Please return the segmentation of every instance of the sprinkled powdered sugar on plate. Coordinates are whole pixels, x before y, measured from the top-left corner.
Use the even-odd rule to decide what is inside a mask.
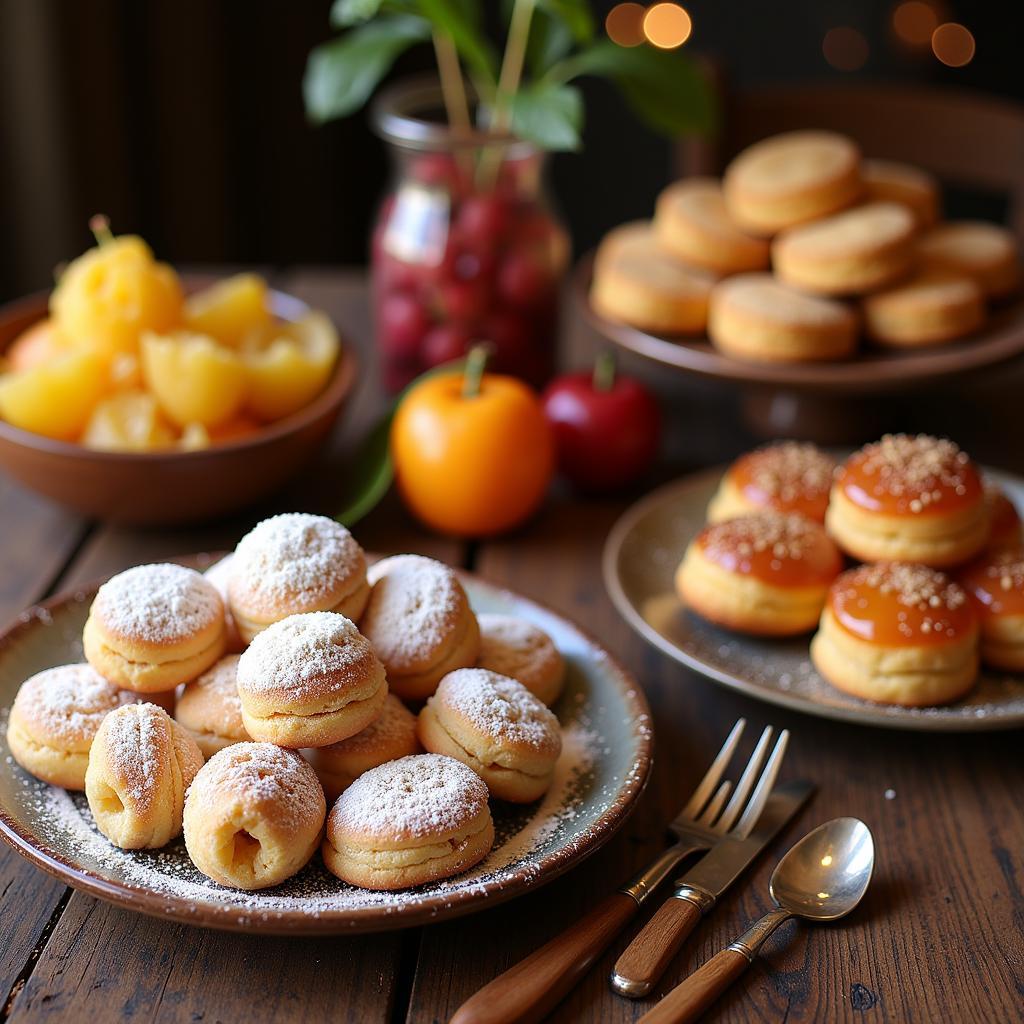
[[[98,590],[93,609],[109,630],[120,635],[152,643],[173,643],[202,631],[223,614],[223,606],[216,589],[196,571],[180,565],[165,563],[138,566],[114,576]]]
[[[238,543],[230,569],[232,594],[247,606],[275,608],[283,603],[297,610],[314,608],[350,580],[357,584],[365,573],[365,553],[347,529],[332,519],[305,513],[284,513],[262,521]]]

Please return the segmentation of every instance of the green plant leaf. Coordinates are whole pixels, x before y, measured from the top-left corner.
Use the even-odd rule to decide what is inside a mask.
[[[334,27],[344,28],[364,22],[375,16],[381,10],[382,0],[334,0],[329,17],[330,24]]]
[[[401,53],[412,45],[430,39],[430,24],[418,16],[396,15],[380,18],[353,29],[341,37],[317,47],[310,53],[303,82],[303,89],[307,114],[313,121],[320,122],[348,115],[362,106]]]
[[[538,8],[547,13],[554,19],[564,25],[579,43],[588,43],[592,41],[595,33],[594,19],[587,0],[538,0]]]
[[[497,57],[492,46],[479,28],[476,4],[468,4],[463,0],[418,0],[418,8],[423,17],[429,20],[435,30],[447,33],[451,38],[457,50],[473,73],[491,85],[496,81]]]
[[[574,150],[580,147],[583,118],[583,102],[581,92],[573,86],[540,82],[522,87],[515,97],[511,112],[511,125],[516,135],[549,150]]]
[[[571,31],[564,21],[552,17],[545,12],[537,10],[532,19],[526,54],[527,64],[534,77],[540,77],[550,69],[552,65],[566,56],[572,48],[573,38]]]
[[[566,81],[585,75],[594,75],[611,79],[618,85],[627,101],[640,118],[658,131],[671,136],[686,134],[707,134],[714,129],[717,119],[714,95],[704,74],[686,55],[678,51],[661,50],[647,46],[625,48],[605,39],[553,66],[546,78],[551,81]]]

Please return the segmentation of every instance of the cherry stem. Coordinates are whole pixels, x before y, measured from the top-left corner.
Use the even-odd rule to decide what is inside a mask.
[[[596,358],[592,379],[593,388],[596,392],[603,393],[610,392],[614,386],[616,375],[616,361],[614,353],[610,351],[604,351]]]
[[[92,217],[89,222],[89,227],[100,246],[108,244],[114,241],[114,237],[111,231],[109,219],[104,214],[97,214]]]
[[[466,356],[462,394],[463,398],[469,399],[478,397],[480,392],[485,368],[490,355],[490,347],[485,344],[479,344],[472,347]]]

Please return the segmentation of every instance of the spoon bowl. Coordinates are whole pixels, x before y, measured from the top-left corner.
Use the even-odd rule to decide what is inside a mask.
[[[844,916],[854,909],[861,900],[871,880],[874,864],[874,844],[869,828],[860,819],[845,817],[832,820],[811,831],[789,850],[776,867],[770,882],[770,893],[775,903],[795,916],[814,921],[832,921]]]

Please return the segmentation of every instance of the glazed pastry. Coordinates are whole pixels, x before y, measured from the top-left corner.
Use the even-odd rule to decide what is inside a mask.
[[[686,263],[703,268],[720,276],[747,271],[767,270],[769,262],[769,249],[766,241],[746,233],[735,224],[727,213],[720,182],[709,178],[691,178],[672,184],[659,195],[654,222],[655,238],[667,252]]]
[[[918,243],[918,254],[925,265],[968,276],[975,280],[988,298],[1002,298],[1014,292],[1019,285],[1020,273],[1018,244],[1014,235],[1004,227],[983,221],[959,221],[939,225],[923,236]]]
[[[237,668],[237,686],[245,729],[254,740],[274,743],[291,748],[327,746],[354,735],[374,721],[382,711],[388,690],[383,666],[368,641],[348,618],[336,613],[320,612],[290,616],[261,632],[240,657]]]
[[[836,464],[832,458],[812,444],[782,441],[759,448],[740,457],[728,469],[708,507],[707,518],[713,523],[765,509],[785,513],[796,513],[823,524]]]
[[[235,654],[224,657],[198,679],[184,687],[175,707],[175,719],[191,733],[207,760],[226,746],[250,739],[243,722],[236,681],[239,656]]]
[[[289,513],[275,516],[260,523],[239,542],[232,562],[229,583],[230,608],[243,640],[248,643],[260,632],[272,624],[294,614],[324,611],[336,612],[356,621],[362,615],[369,595],[365,555],[348,530],[332,519],[303,513]]]
[[[423,753],[389,762],[362,775],[339,797],[328,816],[326,836],[322,849],[324,863],[334,875],[353,885],[376,890],[396,890],[447,878],[464,872],[484,858],[493,846],[494,830],[489,808],[487,786],[472,770],[453,758]]]
[[[268,743],[240,742],[217,752],[201,769],[190,787],[184,810],[184,838],[189,857],[201,872],[221,885],[244,890],[257,890],[276,885],[299,872],[314,854],[319,843],[326,814],[326,801],[316,774],[299,754]]]
[[[468,765],[484,780],[493,796],[513,802],[526,803],[536,800],[549,788],[561,747],[561,734],[557,717],[517,680],[483,669],[460,669],[446,676],[420,713],[418,721],[418,734],[425,749],[433,753],[448,755]]]
[[[965,591],[944,574],[924,566],[901,563],[882,563],[862,566],[844,573],[833,583],[819,629],[811,643],[811,659],[820,674],[840,690],[866,700],[911,707],[941,704],[961,698],[974,685],[978,670],[978,623]]]
[[[913,267],[915,224],[913,216],[905,206],[890,202],[874,202],[851,209],[813,223],[792,228],[779,235],[772,243],[772,260],[774,271],[782,282],[813,293],[834,296],[859,295],[885,287],[906,276]]]
[[[939,220],[941,198],[939,185],[934,176],[915,166],[892,161],[871,159],[864,161],[860,167],[865,190],[865,198],[869,201],[890,201],[900,203],[908,208],[913,214],[918,228],[929,228]]]
[[[993,668],[1012,671],[1024,671],[1024,548],[1017,546],[990,551],[960,572],[959,580],[973,601],[980,625],[980,649],[982,661]]]
[[[953,341],[978,330],[985,321],[985,300],[980,288],[970,277],[941,270],[925,269],[891,288],[866,297],[863,301],[863,318],[868,336],[881,345],[900,348],[943,343]]]
[[[761,235],[769,235],[788,227],[825,216],[849,206],[861,197],[860,152],[852,140],[834,133],[818,131],[795,131],[774,136],[748,147],[729,164],[723,182],[725,203],[730,216],[742,229]]]
[[[985,482],[984,487],[984,494],[989,523],[989,537],[987,549],[991,551],[1009,547],[1017,547],[1022,541],[1021,519],[1017,508],[997,485]]]
[[[645,222],[626,225],[615,230],[602,243],[596,258],[590,296],[592,306],[602,316],[652,332],[673,335],[690,335],[703,333],[707,324],[708,298],[715,279],[710,273],[683,263],[660,246],[650,225]]]
[[[709,309],[708,335],[715,346],[725,354],[738,358],[761,362],[798,362],[842,359],[852,354],[857,346],[858,321],[855,313],[844,304],[823,297],[808,295],[782,284],[769,274],[747,274],[731,277],[721,282],[712,290]]]
[[[225,613],[226,653],[240,653],[246,645],[239,632],[230,609],[228,586],[234,557],[234,553],[230,553],[204,571],[204,577],[214,586],[221,598]]]
[[[111,711],[137,699],[134,693],[119,689],[101,677],[88,664],[72,664],[45,670],[32,676],[21,685],[11,709],[7,729],[7,740],[12,755],[22,768],[45,782],[73,790],[83,790],[90,747],[104,717]]]
[[[944,568],[964,563],[984,549],[988,538],[988,518],[981,479],[971,459],[952,442],[924,435],[899,435],[888,435],[852,455],[837,472],[826,517],[826,529],[844,552],[860,561],[906,561]]]
[[[707,526],[689,545],[675,576],[676,590],[684,605],[711,622],[737,632],[768,636],[795,636],[811,630],[817,622],[830,584],[842,569],[841,555],[819,524],[799,515],[762,511]]]
[[[329,746],[309,749],[303,752],[309,762],[316,772],[329,802],[333,802],[354,780],[369,770],[387,762],[422,752],[416,729],[416,716],[403,705],[393,694],[388,694],[383,710],[377,719],[354,736]]]
[[[423,700],[433,693],[442,677],[455,669],[475,665],[479,650],[479,628],[463,588],[454,571],[443,563],[418,555],[399,555],[383,559],[371,567],[369,574],[372,592],[360,627],[384,665],[391,690],[404,700]]]
[[[177,564],[154,564],[135,567],[115,576],[101,586],[90,609],[83,636],[86,660],[105,678],[123,688],[146,694],[168,691],[199,676],[222,656],[226,643],[224,608],[216,589],[197,572]]]
[[[100,725],[91,746],[85,780],[86,797],[97,827],[114,845],[124,849],[155,849],[164,846],[181,833],[185,794],[203,763],[203,756],[191,735],[162,709],[152,704],[127,704],[109,713]]]
[[[523,685],[544,704],[552,706],[561,694],[565,679],[565,664],[562,656],[549,636],[537,626],[525,620],[505,615],[487,613],[478,615],[481,639],[478,667],[515,679]]]

